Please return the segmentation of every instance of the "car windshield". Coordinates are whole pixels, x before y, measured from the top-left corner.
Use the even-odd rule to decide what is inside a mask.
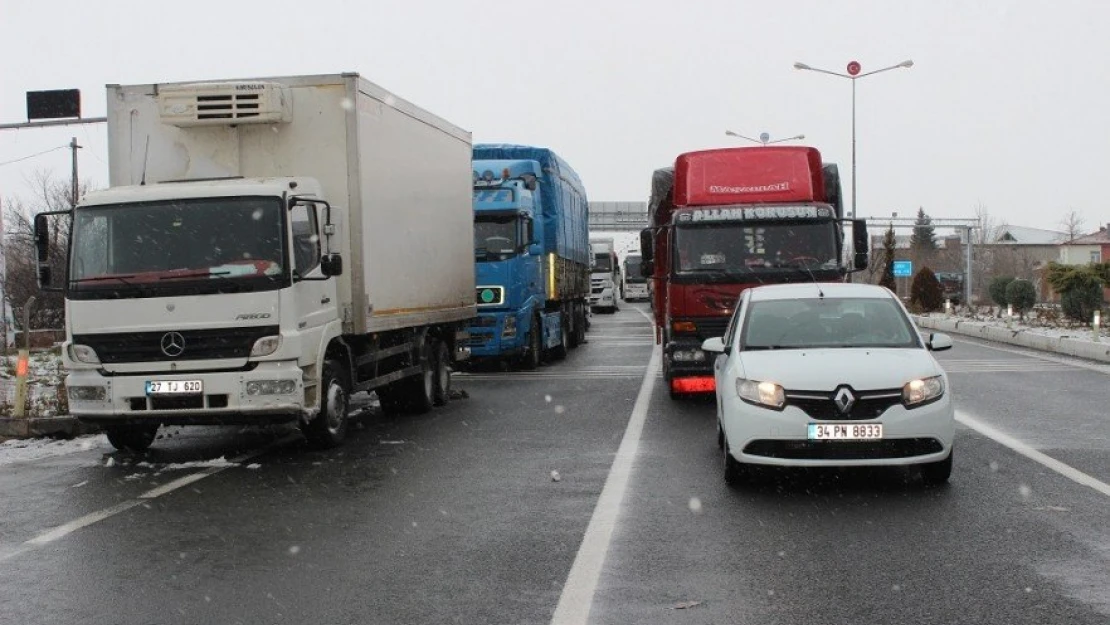
[[[911,348],[919,346],[917,335],[910,322],[896,303],[888,298],[808,298],[759,301],[750,303],[740,338],[742,350],[875,347],[890,348]]]

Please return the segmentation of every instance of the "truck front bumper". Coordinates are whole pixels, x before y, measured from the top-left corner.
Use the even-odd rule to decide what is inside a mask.
[[[251,371],[130,374],[104,375],[94,370],[73,370],[66,379],[71,414],[83,421],[103,424],[156,423],[171,425],[204,424],[262,424],[292,421],[306,414],[305,395],[302,372],[295,361],[261,362]],[[147,383],[152,381],[165,382],[200,381],[201,393],[163,395],[147,393]]]
[[[470,338],[469,343],[471,359],[476,360],[509,357],[522,354],[525,350],[528,331],[523,325],[528,318],[528,313],[505,313],[479,313],[477,324],[469,328]],[[506,332],[507,319],[514,319],[512,329]]]

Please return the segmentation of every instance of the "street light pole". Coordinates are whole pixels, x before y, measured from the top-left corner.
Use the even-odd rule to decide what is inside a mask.
[[[847,74],[819,68],[815,68],[800,62],[796,62],[793,67],[798,70],[803,70],[826,74],[850,80],[852,88],[851,117],[852,174],[852,194],[850,218],[854,219],[857,211],[856,169],[856,82],[860,79],[880,73],[901,68],[911,68],[915,63],[911,60],[907,60],[897,64],[864,73],[860,73],[861,68],[860,63],[853,61],[847,65]]]
[[[770,140],[770,135],[767,133],[761,133],[759,139],[752,138],[726,129],[725,135],[742,139],[765,146],[790,141],[801,140],[805,140],[805,135],[801,134],[786,138],[773,140]]]

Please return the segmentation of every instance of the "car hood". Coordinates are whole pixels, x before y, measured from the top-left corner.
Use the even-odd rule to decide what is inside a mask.
[[[832,391],[844,383],[860,391],[900,388],[912,379],[942,375],[943,371],[929,352],[919,348],[847,348],[843,349],[814,349],[747,351],[739,353],[739,370],[734,374],[753,380],[774,382],[789,390]]]

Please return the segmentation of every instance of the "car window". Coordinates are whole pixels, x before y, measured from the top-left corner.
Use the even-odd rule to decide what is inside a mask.
[[[918,337],[910,321],[894,301],[886,298],[811,298],[813,299],[776,300],[753,302],[742,330],[742,350],[774,349],[876,347],[909,348],[920,346]]]

